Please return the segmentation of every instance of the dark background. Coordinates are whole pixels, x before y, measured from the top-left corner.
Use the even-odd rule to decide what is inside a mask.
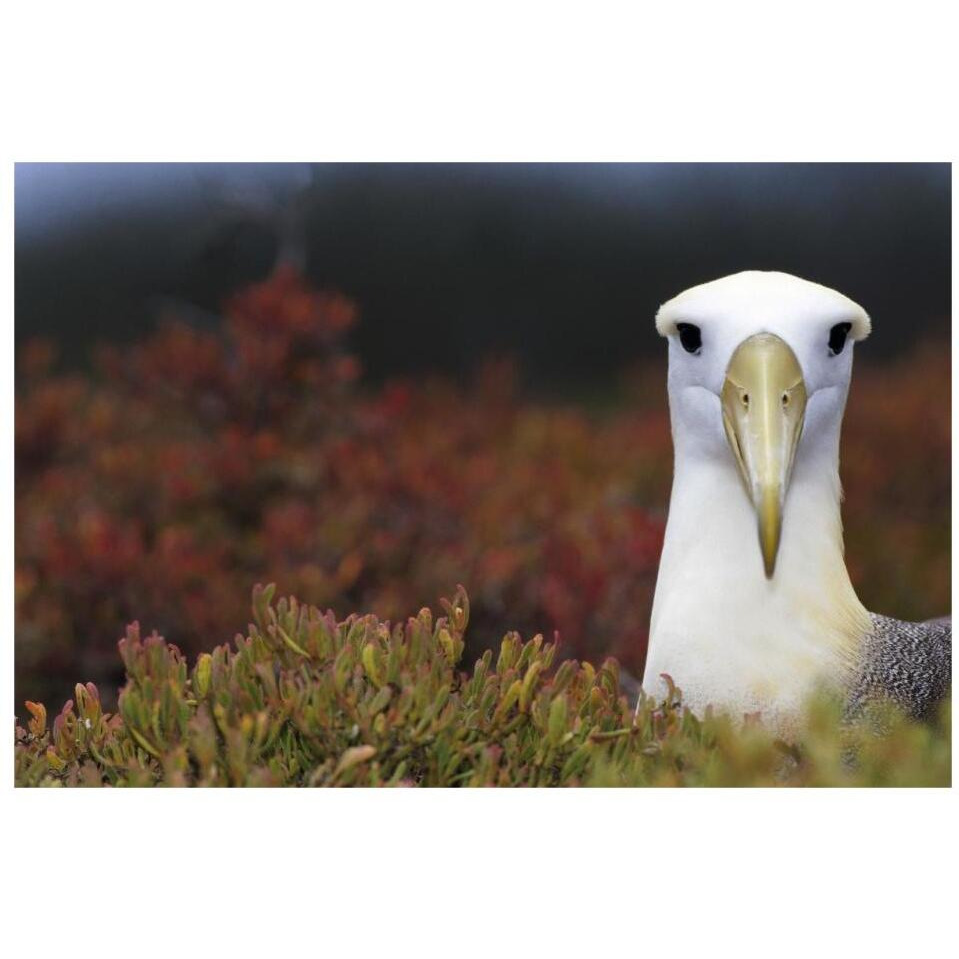
[[[897,355],[922,333],[947,333],[950,308],[950,165],[941,164],[19,164],[16,177],[16,336],[49,335],[64,343],[68,362],[83,363],[86,346],[96,339],[135,339],[167,310],[187,311],[198,324],[212,323],[224,295],[249,281],[265,277],[279,257],[294,261],[318,284],[355,297],[362,315],[352,340],[370,378],[441,368],[458,375],[490,352],[516,355],[528,384],[548,388],[595,383],[659,345],[651,323],[658,304],[690,285],[743,269],[780,269],[835,287],[863,305],[874,319],[869,356]]]

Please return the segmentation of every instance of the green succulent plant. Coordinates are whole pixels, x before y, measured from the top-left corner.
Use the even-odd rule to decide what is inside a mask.
[[[853,726],[842,724],[839,705],[824,696],[810,702],[795,738],[787,743],[757,721],[745,722],[710,712],[700,719],[683,706],[681,692],[670,680],[662,700],[643,697],[635,711],[621,691],[618,663],[609,658],[599,667],[570,659],[556,664],[556,646],[538,635],[527,641],[508,632],[495,656],[490,649],[468,670],[461,663],[471,608],[466,591],[459,587],[438,618],[425,608],[402,624],[354,614],[343,621],[288,597],[275,602],[273,585],[253,589],[253,624],[232,643],[199,655],[191,670],[179,649],[155,633],[144,638],[135,622],[118,643],[126,674],[115,715],[104,714],[96,686],[79,684],[48,730],[45,706],[27,702],[27,727],[16,726],[15,781],[21,786],[350,786],[949,785],[951,772],[950,726],[947,708],[932,725],[916,725],[887,710]]]

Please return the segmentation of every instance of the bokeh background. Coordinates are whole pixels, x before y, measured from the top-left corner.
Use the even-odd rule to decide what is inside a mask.
[[[471,594],[473,653],[511,629],[559,635],[565,654],[596,661],[611,653],[640,675],[671,476],[664,347],[651,324],[657,306],[684,287],[742,269],[781,269],[835,287],[861,303],[873,317],[874,335],[859,347],[842,448],[848,563],[865,605],[906,619],[939,615],[950,610],[950,167],[942,164],[316,164],[20,164],[16,172],[16,698],[60,703],[79,679],[98,682],[108,703],[119,676],[115,642],[133,618],[193,653],[231,639],[247,623],[250,587],[262,580],[343,616],[355,610],[404,617],[463,583]]]

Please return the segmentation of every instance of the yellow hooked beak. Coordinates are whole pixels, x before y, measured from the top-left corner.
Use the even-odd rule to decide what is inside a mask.
[[[748,493],[757,513],[759,537],[766,577],[772,578],[779,546],[785,495],[788,487],[795,452],[802,430],[807,396],[801,368],[791,348],[779,336],[761,332],[746,339],[735,351],[728,366],[721,396],[724,427]]]

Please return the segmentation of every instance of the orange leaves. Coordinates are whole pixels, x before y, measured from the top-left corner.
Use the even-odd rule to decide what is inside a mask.
[[[28,724],[28,728],[31,734],[36,737],[42,736],[46,730],[46,710],[45,705],[26,700],[25,705],[32,717]]]
[[[301,275],[288,266],[280,266],[271,277],[236,296],[227,304],[227,312],[235,325],[244,329],[263,331],[269,334],[279,327],[308,337],[320,339],[333,339],[349,329],[356,322],[356,309],[352,302],[340,295],[316,292]]]

